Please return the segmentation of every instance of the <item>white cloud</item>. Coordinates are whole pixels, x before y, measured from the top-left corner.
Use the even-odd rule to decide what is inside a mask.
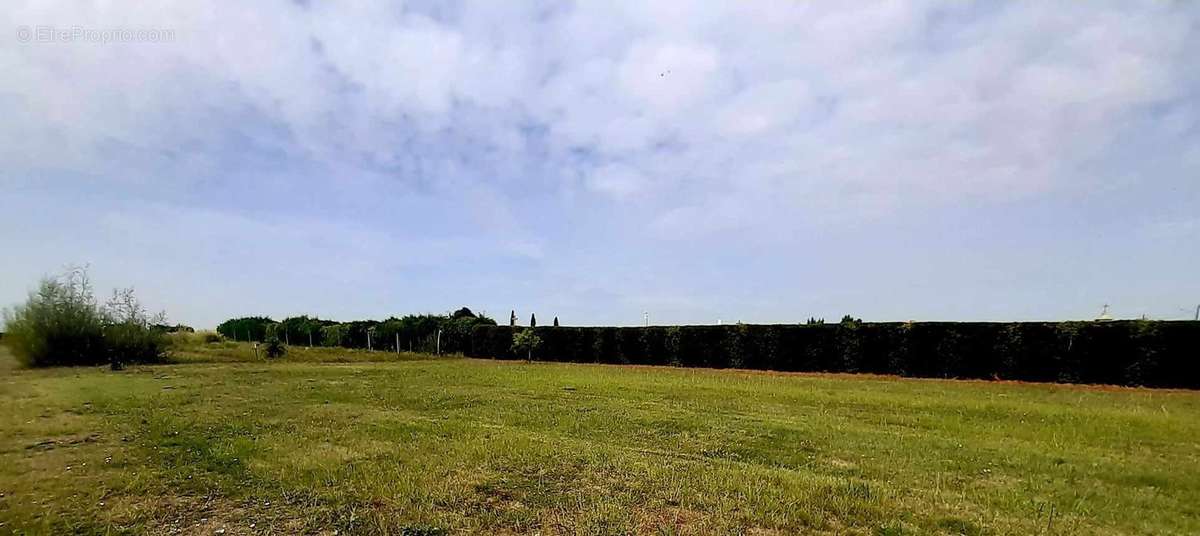
[[[749,136],[770,133],[783,126],[794,123],[805,111],[815,105],[809,90],[808,84],[801,80],[784,80],[775,82],[770,82],[747,88],[732,98],[717,115],[717,131],[723,135],[732,136]]]
[[[1190,3],[956,3],[936,2],[715,4],[702,2],[461,3],[429,8],[403,2],[153,3],[12,0],[0,12],[0,26],[155,27],[176,30],[173,43],[20,43],[8,36],[0,42],[0,181],[28,188],[59,181],[168,204],[218,204],[206,186],[291,196],[363,228],[394,224],[381,197],[409,197],[403,206],[447,236],[441,250],[480,248],[461,228],[440,229],[445,220],[469,221],[502,243],[490,253],[548,262],[586,241],[712,242],[717,248],[737,246],[746,235],[786,243],[814,227],[885,222],[970,204],[989,206],[1127,180],[1140,158],[1168,170],[1199,162],[1200,76],[1193,67],[1200,9]],[[1171,174],[1147,174],[1145,184],[1183,180]],[[1128,147],[1142,138],[1155,140],[1134,156]],[[228,212],[289,209],[266,204]],[[362,250],[337,251],[382,262]]]
[[[594,150],[667,183],[708,175],[711,182],[769,183],[742,170],[766,167],[789,177],[792,191],[818,184],[867,182],[901,205],[949,196],[1042,190],[1070,180],[1067,170],[1104,149],[1126,113],[1179,96],[1187,45],[1194,42],[1179,8],[1029,4],[981,8],[895,1],[873,6],[790,5],[735,9],[684,2],[569,6],[544,15],[534,10],[501,11],[467,4],[453,17],[436,19],[382,1],[263,10],[243,3],[216,8],[195,4],[159,5],[134,12],[112,3],[22,2],[7,11],[6,25],[145,25],[177,29],[177,42],[164,44],[6,44],[0,52],[7,78],[0,85],[12,123],[2,131],[8,162],[28,169],[52,160],[64,166],[103,171],[114,143],[152,154],[191,141],[212,145],[223,133],[203,130],[237,126],[208,124],[213,112],[247,104],[266,119],[278,121],[306,155],[356,164],[362,154],[382,163],[395,161],[405,138],[439,136],[469,112],[486,119],[475,124],[487,130],[445,140],[470,145],[493,139],[514,159],[565,157],[573,149]],[[544,123],[556,153],[537,156],[512,138],[515,126]],[[830,162],[827,153],[853,146],[852,166]],[[958,17],[948,31],[930,26],[936,17]],[[765,135],[773,140],[746,144],[740,138]],[[807,171],[822,160],[830,164],[818,175]],[[891,189],[896,181],[914,188]]]
[[[720,66],[719,54],[714,47],[707,45],[683,43],[635,43],[628,50],[618,70],[617,80],[618,88],[633,101],[632,112],[640,114],[669,118],[692,109],[716,92],[721,79],[718,75]]]
[[[643,190],[647,185],[647,178],[633,168],[620,164],[609,164],[595,170],[587,179],[587,184],[592,190],[617,199],[629,199]]]

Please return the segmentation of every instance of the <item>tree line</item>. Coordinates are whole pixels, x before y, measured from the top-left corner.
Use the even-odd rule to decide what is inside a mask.
[[[466,306],[448,314],[412,314],[380,320],[362,320],[341,322],[305,315],[290,317],[277,321],[265,316],[252,316],[229,319],[217,326],[217,332],[227,338],[238,341],[267,342],[274,338],[286,345],[341,347],[396,351],[463,353],[469,344],[472,329],[478,326],[495,326],[497,322],[483,314],[474,312]]]

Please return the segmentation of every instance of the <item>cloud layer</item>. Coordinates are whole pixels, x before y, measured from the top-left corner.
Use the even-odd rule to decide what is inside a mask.
[[[513,307],[590,323],[636,323],[646,309],[662,322],[783,321],[850,312],[870,318],[1078,318],[1110,300],[1127,314],[1176,315],[1200,289],[1185,267],[1197,260],[1195,214],[1200,207],[1200,72],[1192,67],[1200,42],[1200,10],[1190,3],[928,2],[730,4],[675,2],[505,3],[485,2],[230,2],[147,5],[18,1],[0,13],[0,27],[167,28],[175,39],[162,43],[21,42],[15,35],[0,42],[0,180],[11,195],[0,201],[4,247],[16,260],[3,269],[5,302],[21,298],[24,283],[64,262],[92,261],[103,279],[129,276],[180,319],[204,325],[247,312],[373,316],[470,304],[503,315]]]

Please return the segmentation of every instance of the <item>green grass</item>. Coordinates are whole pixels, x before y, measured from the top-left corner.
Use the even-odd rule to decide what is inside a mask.
[[[264,346],[260,344],[257,353],[252,344],[227,341],[206,344],[187,339],[182,343],[176,338],[170,354],[170,362],[178,364],[205,363],[230,363],[267,362]],[[409,352],[395,353],[354,349],[323,347],[288,346],[286,354],[276,362],[345,363],[357,363],[421,360],[430,359],[429,355]]]
[[[1200,393],[1126,389],[612,366],[402,358],[383,353],[293,349],[284,361],[256,363],[244,344],[229,349],[217,343],[176,353],[185,364],[137,367],[116,373],[100,368],[20,371],[0,364],[0,533],[157,534],[334,534],[540,533],[545,534],[790,534],[1200,534]]]

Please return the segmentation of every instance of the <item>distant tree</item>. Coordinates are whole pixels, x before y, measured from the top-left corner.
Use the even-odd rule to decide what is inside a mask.
[[[512,339],[511,350],[515,353],[526,352],[527,361],[532,361],[532,352],[541,345],[542,339],[536,335],[533,328],[519,330],[513,334]]]
[[[536,318],[535,314],[531,313],[530,325],[531,329],[532,327],[536,327]]]
[[[555,316],[553,322],[553,326],[555,327],[559,327],[559,320],[557,316]]]
[[[853,317],[847,314],[843,316],[840,323],[843,325],[854,325],[856,326],[862,324],[862,319]]]
[[[225,337],[239,341],[262,341],[265,336],[267,325],[274,323],[272,319],[268,317],[244,317],[227,320],[217,327],[217,331]]]
[[[515,310],[512,310],[510,314],[510,327],[515,327],[517,319],[516,315],[515,314]]]
[[[810,317],[805,324],[810,325],[823,325],[825,322],[823,318],[818,319],[814,317]]]
[[[497,325],[495,320],[487,316],[484,312],[476,313],[474,321],[474,325],[488,325],[493,326]]]
[[[280,322],[281,326],[277,334],[285,343],[290,345],[293,338],[299,344],[307,344],[311,346],[321,342],[322,328],[332,322],[305,315],[286,318]]]
[[[469,318],[474,318],[477,316],[467,307],[463,307],[451,313],[450,319]]]
[[[326,346],[341,346],[347,334],[348,328],[345,324],[332,324],[321,327],[320,331],[322,343]]]

